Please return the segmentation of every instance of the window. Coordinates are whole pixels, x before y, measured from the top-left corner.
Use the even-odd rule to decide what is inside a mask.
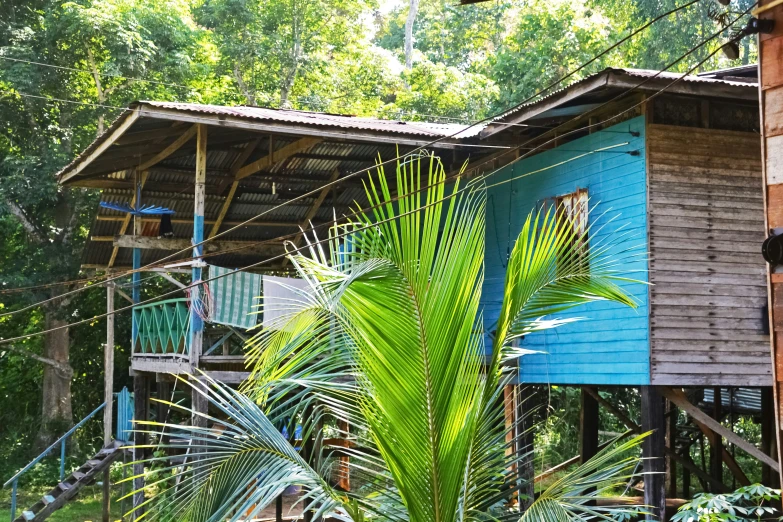
[[[555,202],[558,221],[562,223],[563,230],[571,234],[570,238],[566,240],[570,248],[563,249],[563,265],[573,262],[587,263],[587,254],[588,204],[588,189],[579,189],[572,193],[559,196],[555,198]]]

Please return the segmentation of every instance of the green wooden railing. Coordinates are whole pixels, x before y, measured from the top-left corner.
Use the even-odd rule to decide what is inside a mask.
[[[136,327],[132,337],[133,354],[189,354],[189,312],[187,304],[188,300],[184,298],[167,300],[139,306],[133,308],[134,323]]]

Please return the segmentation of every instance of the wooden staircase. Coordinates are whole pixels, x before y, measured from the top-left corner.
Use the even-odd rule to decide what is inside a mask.
[[[95,455],[41,498],[41,499],[15,519],[14,522],[43,521],[55,511],[63,506],[70,500],[75,497],[82,488],[91,483],[121,455],[123,451],[121,448],[124,443],[116,441],[102,449]]]

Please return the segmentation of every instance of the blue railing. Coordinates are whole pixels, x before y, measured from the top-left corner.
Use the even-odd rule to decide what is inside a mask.
[[[2,485],[4,488],[12,483],[11,510],[11,522],[15,519],[17,504],[17,487],[20,477],[49,454],[55,448],[60,444],[60,483],[65,479],[66,446],[67,439],[77,430],[106,406],[105,401],[62,436],[53,443],[28,464]],[[115,394],[117,398],[117,410],[115,438],[120,441],[128,441],[132,430],[133,414],[133,398],[131,393],[124,387],[119,393]]]
[[[11,521],[15,519],[17,499],[17,487],[19,478],[26,472],[50,453],[55,448],[60,444],[60,481],[64,481],[65,473],[66,447],[67,439],[79,428],[105,407],[106,403],[104,402],[62,436],[53,443],[28,464],[2,485],[5,489],[11,483],[12,485],[11,514]]]

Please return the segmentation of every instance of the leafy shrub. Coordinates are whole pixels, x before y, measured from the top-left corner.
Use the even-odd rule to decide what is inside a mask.
[[[771,501],[780,499],[781,490],[772,489],[760,484],[752,484],[727,494],[716,494],[704,493],[696,495],[693,500],[681,506],[676,514],[671,518],[671,522],[727,522],[756,521],[772,519],[779,519],[775,515],[778,510],[769,505]]]

